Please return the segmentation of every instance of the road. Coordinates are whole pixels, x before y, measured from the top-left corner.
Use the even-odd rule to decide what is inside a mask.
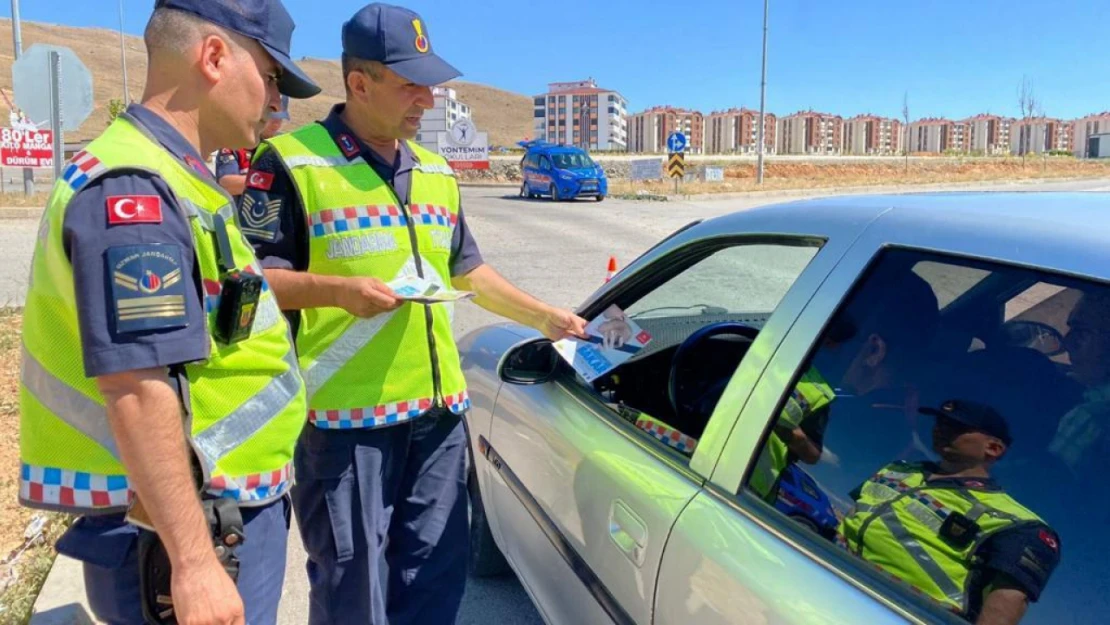
[[[530,293],[553,304],[573,308],[604,283],[609,256],[615,256],[622,267],[663,237],[694,219],[712,217],[764,204],[797,199],[803,195],[690,202],[634,202],[609,199],[604,202],[583,201],[557,204],[519,199],[512,188],[464,188],[462,206],[487,263]],[[511,577],[494,580],[470,580],[460,620],[461,624],[535,625],[542,622],[519,583]],[[21,305],[25,295],[27,271],[37,224],[30,220],[9,220],[0,223],[0,304]],[[303,569],[304,556],[296,530],[291,535],[280,625],[300,625],[307,621],[307,581]],[[456,335],[460,335],[498,319],[469,302],[456,307]],[[1028,187],[1043,190],[1110,190],[1110,180],[1040,184]],[[1015,189],[1010,184],[982,188]],[[55,565],[72,567],[72,562]]]

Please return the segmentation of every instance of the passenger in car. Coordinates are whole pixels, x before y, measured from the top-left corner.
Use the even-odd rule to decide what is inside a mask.
[[[974,623],[1015,625],[1023,618],[1029,602],[1038,600],[1061,556],[1058,535],[1039,516],[1014,500],[991,475],[991,468],[1005,455],[1012,441],[1008,422],[989,405],[961,399],[945,401],[939,408],[922,408],[920,412],[934,417],[933,446],[940,462],[895,462],[883,468],[850,494],[856,505],[840,524],[838,541],[846,549]]]
[[[917,435],[917,403],[924,369],[933,366],[927,352],[939,322],[938,300],[928,282],[907,269],[903,271],[885,271],[868,280],[844,310],[836,315],[825,334],[824,342],[812,358],[811,367],[821,372],[837,394],[830,407],[827,421],[832,427],[820,437],[823,449],[851,449],[852,453],[841,456],[835,483],[825,484],[842,493],[867,478],[873,471],[876,463],[896,459],[920,458],[930,451]]]
[[[1049,446],[1049,451],[1065,464],[1074,477],[1105,474],[1110,467],[1110,292],[1086,292],[1076,304],[1068,319],[1069,330],[1064,342],[1070,361],[1073,378],[1084,386],[1083,402],[1064,415]]]

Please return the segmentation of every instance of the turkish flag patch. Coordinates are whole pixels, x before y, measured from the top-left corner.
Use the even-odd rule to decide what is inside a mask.
[[[270,173],[255,171],[250,171],[247,175],[247,181],[246,186],[250,188],[266,191],[271,189],[274,179],[274,175]]]
[[[163,223],[161,198],[156,195],[133,195],[131,196],[108,196],[106,204],[109,225],[113,225],[146,223],[151,224]]]
[[[1059,548],[1059,543],[1055,536],[1047,530],[1041,529],[1039,532],[1039,539],[1043,542],[1055,552],[1057,552]]]

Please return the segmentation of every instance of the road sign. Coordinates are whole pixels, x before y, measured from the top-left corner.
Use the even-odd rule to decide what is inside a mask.
[[[631,161],[630,166],[630,180],[658,180],[662,178],[662,162],[657,158],[639,159]]]
[[[668,176],[672,178],[680,178],[684,176],[685,172],[684,154],[680,152],[669,154],[667,168]]]
[[[0,130],[0,165],[8,167],[48,168],[53,166],[53,133],[48,130],[41,130],[29,131],[20,129],[4,128]]]
[[[687,138],[682,132],[672,132],[667,139],[667,143],[668,151],[673,153],[677,152],[678,153],[684,152],[687,145]]]
[[[50,52],[58,53],[60,76],[59,100],[63,131],[76,131],[93,110],[93,83],[91,74],[72,50],[59,46],[35,44],[13,65],[12,73],[15,102],[34,123],[39,124],[51,120],[52,105],[50,80],[51,72]]]
[[[719,182],[724,181],[724,169],[720,167],[710,167],[706,166],[702,172],[703,180],[707,182]]]
[[[488,134],[484,132],[479,132],[472,120],[464,118],[455,122],[449,131],[437,133],[438,152],[446,159],[451,167],[456,170],[479,169],[490,169],[488,142]]]

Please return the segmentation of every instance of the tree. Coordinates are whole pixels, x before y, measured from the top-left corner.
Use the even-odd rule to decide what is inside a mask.
[[[111,124],[126,108],[122,100],[116,99],[111,99],[108,104],[108,110],[109,118],[108,123]]]
[[[1019,151],[1022,158],[1023,170],[1026,163],[1026,156],[1029,145],[1032,141],[1032,130],[1030,126],[1030,121],[1040,108],[1040,103],[1037,99],[1032,83],[1024,76],[1018,90],[1018,100],[1023,122],[1021,131],[1018,138],[1019,144]],[[1023,140],[1024,136],[1028,136],[1028,141]]]
[[[905,170],[908,174],[909,166],[910,142],[909,106],[908,103],[908,90],[904,94],[902,113],[903,117],[906,136],[903,150],[905,157]]]

